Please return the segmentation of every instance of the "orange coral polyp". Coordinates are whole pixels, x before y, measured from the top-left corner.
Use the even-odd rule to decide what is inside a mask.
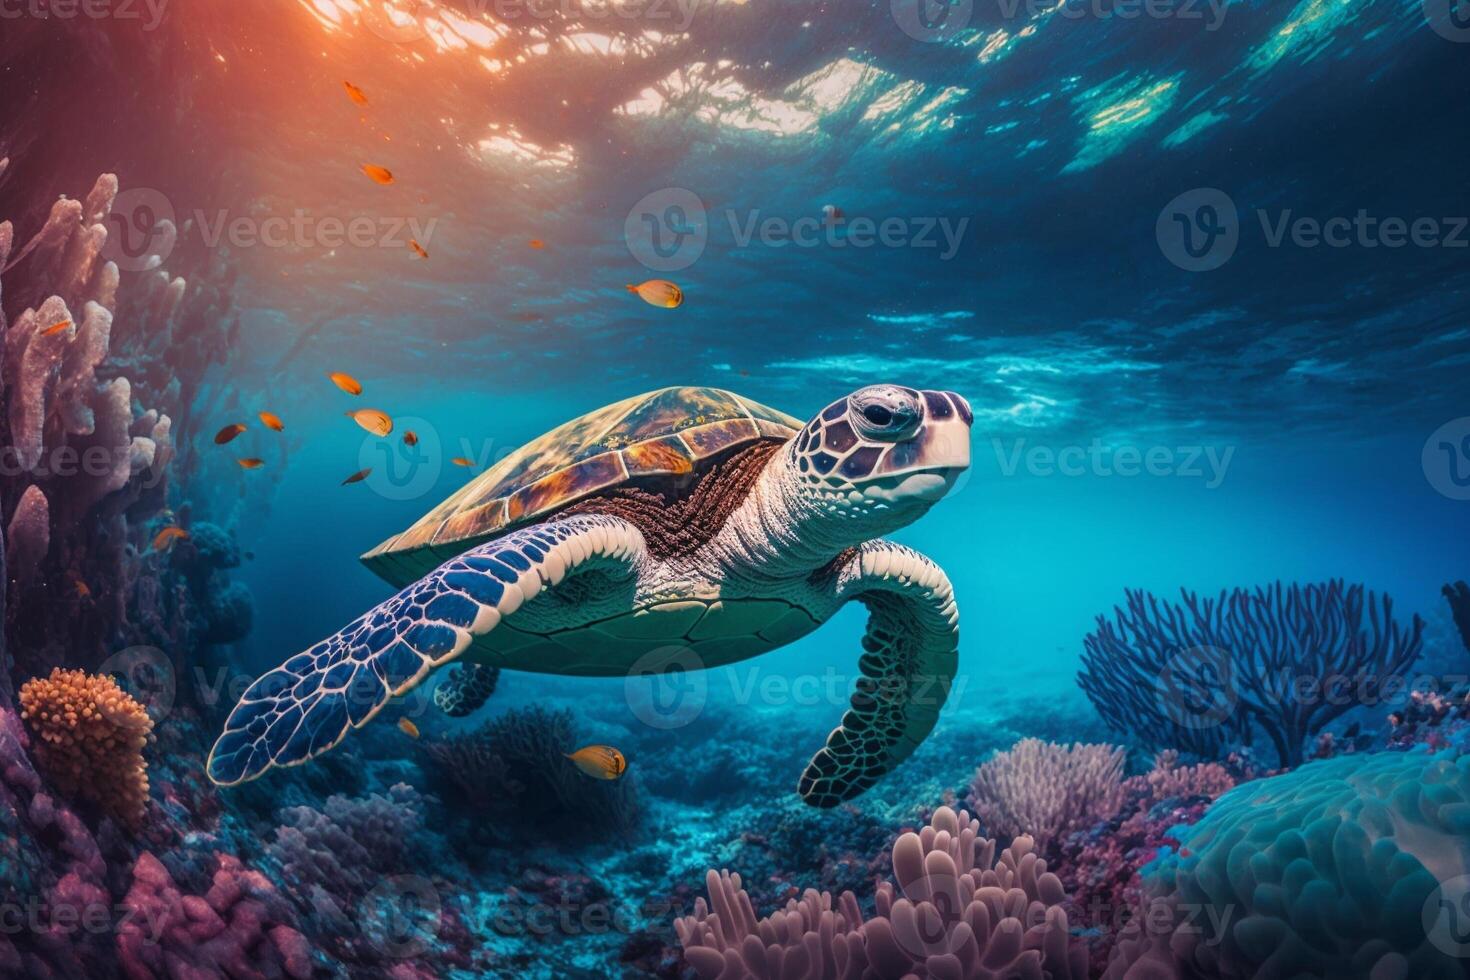
[[[34,755],[39,770],[64,798],[88,801],[130,825],[139,825],[147,809],[149,785],[143,750],[151,738],[153,723],[142,705],[120,688],[111,677],[90,675],[83,671],[55,668],[49,677],[29,679],[20,690],[21,716],[35,740]]]

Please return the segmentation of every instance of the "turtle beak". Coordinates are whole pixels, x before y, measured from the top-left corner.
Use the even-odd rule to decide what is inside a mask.
[[[971,463],[970,432],[973,416],[968,403],[957,394],[938,391],[925,391],[921,393],[925,408],[925,417],[922,425],[911,439],[894,446],[883,458],[876,475],[924,474],[932,478],[913,488],[921,496],[937,499],[945,494]]]

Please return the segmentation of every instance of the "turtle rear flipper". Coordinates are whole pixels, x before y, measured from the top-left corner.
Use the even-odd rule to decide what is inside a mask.
[[[433,697],[436,706],[448,716],[456,718],[466,717],[479,709],[495,691],[500,673],[499,668],[486,664],[463,663],[455,665],[449,676],[436,687]]]
[[[861,674],[842,722],[811,760],[799,780],[798,791],[806,803],[826,809],[858,796],[911,754],[933,728],[950,691],[958,660],[958,616],[951,585],[941,568],[916,551],[885,541],[867,542],[838,572],[834,585],[838,599],[862,601],[871,611],[859,664]]]
[[[333,748],[352,728],[365,726],[389,700],[417,686],[431,670],[457,659],[477,637],[488,633],[546,588],[556,586],[569,576],[595,571],[614,577],[633,578],[646,551],[642,534],[628,522],[608,516],[583,515],[523,528],[454,558],[329,638],[254,681],[231,713],[208,759],[207,773],[217,784],[230,785],[254,779],[273,766],[298,765]]]

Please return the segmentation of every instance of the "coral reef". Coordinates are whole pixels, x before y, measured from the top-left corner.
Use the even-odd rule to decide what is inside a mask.
[[[1078,682],[1110,729],[1130,735],[1150,750],[1176,749],[1217,761],[1238,745],[1252,746],[1258,733],[1265,734],[1284,768],[1302,762],[1308,739],[1361,703],[1382,699],[1384,688],[1399,684],[1420,653],[1424,622],[1416,615],[1407,627],[1394,619],[1391,599],[1336,580],[1321,584],[1237,589],[1209,600],[1183,589],[1181,604],[1170,604],[1142,591],[1131,591],[1112,622],[1098,616],[1096,631],[1087,637]]]
[[[810,890],[768,917],[759,921],[737,873],[709,871],[706,880],[710,901],[698,900],[692,915],[681,918],[675,926],[689,962],[704,980],[777,976],[978,978],[1045,975],[1060,980],[1086,977],[1086,949],[1070,941],[1063,886],[1032,850],[1033,841],[1021,836],[996,859],[995,842],[979,837],[979,823],[964,812],[941,807],[921,833],[904,833],[893,846],[892,863],[897,889],[888,881],[878,885],[875,916],[865,922],[854,894],[846,891],[835,903],[831,895]]]
[[[516,814],[515,828],[549,834],[575,823],[579,833],[604,831],[619,835],[630,834],[641,816],[635,777],[630,774],[614,782],[595,780],[581,773],[565,756],[577,749],[575,722],[571,713],[533,706],[510,711],[493,719],[474,732],[425,745],[425,755],[448,792],[493,814]]]
[[[1003,840],[1028,835],[1043,846],[1062,833],[1109,818],[1115,814],[1122,801],[1122,776],[1125,757],[1123,750],[1106,744],[1074,744],[1069,746],[1027,738],[980,765],[972,787],[976,815],[988,833]]]
[[[1158,755],[1151,771],[1123,780],[1118,812],[1109,819],[1061,837],[1045,854],[1069,895],[1069,909],[1074,925],[1082,929],[1090,950],[1093,976],[1102,973],[1122,928],[1140,905],[1141,869],[1156,858],[1162,848],[1179,845],[1175,835],[1184,827],[1196,823],[1213,800],[1237,784],[1233,775],[1218,763],[1181,766],[1176,753],[1166,752]]]
[[[217,577],[205,591],[181,587],[170,564],[149,553],[147,541],[154,519],[166,514],[171,486],[182,487],[177,459],[190,431],[180,423],[196,410],[207,372],[225,357],[235,328],[233,271],[222,251],[178,249],[170,259],[190,270],[190,280],[162,271],[160,254],[146,257],[137,276],[125,279],[107,251],[110,215],[119,190],[116,177],[104,173],[83,201],[63,196],[52,204],[42,226],[18,249],[12,224],[0,222],[0,267],[5,269],[3,298],[28,304],[9,324],[0,307],[4,349],[0,383],[0,450],[6,457],[0,495],[9,571],[5,630],[9,641],[6,680],[44,674],[57,665],[94,669],[120,647],[149,644],[180,651],[239,637],[250,622],[241,592],[219,595],[229,584]],[[155,247],[162,251],[178,237],[172,225],[160,220]]]
[[[46,678],[35,678],[25,683],[20,690],[21,715],[36,740],[34,756],[48,782],[69,799],[86,801],[132,825],[139,826],[147,809],[149,782],[142,750],[148,743],[153,724],[144,707],[121,689],[111,677],[87,675],[84,671],[57,668]]]
[[[1463,976],[1463,922],[1452,921],[1470,893],[1470,822],[1470,758],[1421,751],[1344,757],[1308,763],[1295,771],[1247,783],[1223,795],[1169,853],[1144,871],[1145,903],[1123,938],[1106,975],[1112,980],[1181,976],[1234,977],[1288,976],[1449,978]]]
[[[309,941],[294,927],[294,915],[271,883],[259,872],[245,869],[235,857],[220,854],[208,891],[201,895],[185,893],[167,869],[151,852],[143,851],[132,869],[131,886],[120,903],[121,918],[117,930],[117,961],[123,975],[131,980],[149,980],[158,976],[227,977],[283,977],[305,980],[313,975],[314,961]]]
[[[1470,651],[1470,585],[1463,581],[1444,585],[1442,592],[1450,607],[1454,622],[1467,651]]]

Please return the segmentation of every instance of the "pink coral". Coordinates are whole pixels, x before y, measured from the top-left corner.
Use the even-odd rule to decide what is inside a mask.
[[[287,907],[263,874],[243,868],[233,856],[221,855],[209,891],[203,896],[184,894],[164,865],[151,853],[144,851],[134,864],[132,886],[120,905],[125,913],[120,921],[117,942],[118,963],[129,980],[147,980],[159,976],[244,976],[280,975],[307,980],[312,971],[309,943],[288,921]]]
[[[1077,743],[1070,746],[1034,739],[1025,739],[982,764],[974,777],[973,788],[976,813],[988,832],[1004,839],[1028,834],[1043,846],[1061,834],[1087,826],[1115,815],[1123,799],[1124,750],[1110,745]]]
[[[881,882],[876,897],[877,914],[865,923],[853,894],[845,891],[835,904],[830,894],[811,891],[759,922],[738,874],[708,872],[709,903],[697,899],[694,913],[674,923],[687,959],[704,980],[737,980],[748,977],[898,978],[911,976],[976,980],[1013,977],[1085,978],[1086,948],[1071,942],[1063,886],[1034,852],[1031,838],[1020,837],[996,859],[994,841],[979,837],[979,824],[966,813],[941,806],[925,829],[900,836],[891,850],[897,885]]]

